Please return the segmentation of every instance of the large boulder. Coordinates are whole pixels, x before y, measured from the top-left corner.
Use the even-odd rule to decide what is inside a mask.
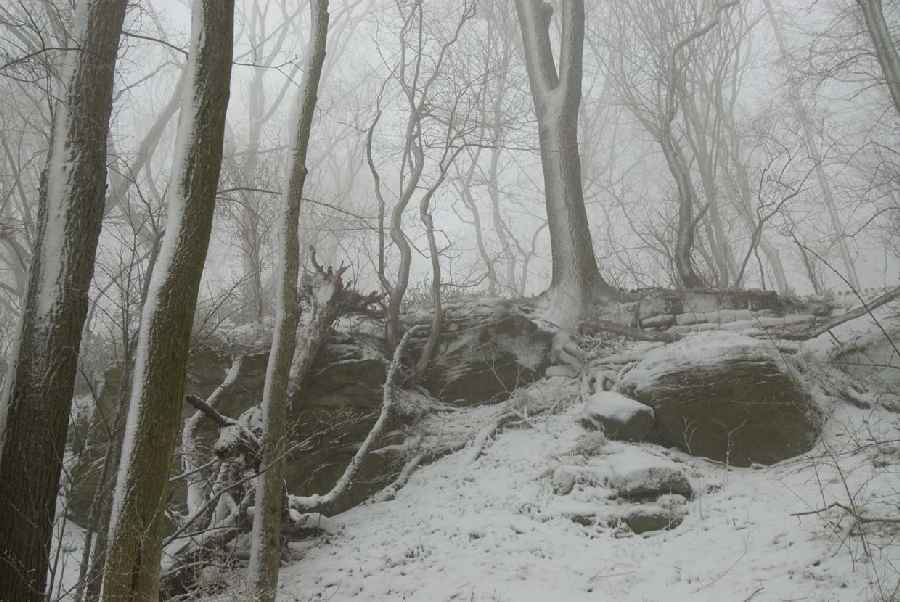
[[[694,455],[703,456],[740,466],[748,466],[753,463],[769,464],[804,453],[813,446],[820,431],[822,415],[807,389],[787,360],[768,342],[728,333],[709,333],[687,337],[675,343],[648,352],[637,365],[624,376],[619,386],[620,390],[654,408],[659,442],[681,448]]]

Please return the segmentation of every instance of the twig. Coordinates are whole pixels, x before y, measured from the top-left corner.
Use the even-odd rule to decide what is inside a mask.
[[[863,516],[848,506],[839,502],[833,502],[825,506],[814,510],[792,513],[791,516],[804,516],[820,514],[825,512],[833,508],[840,508],[853,517],[855,521],[861,524],[883,523],[884,524],[900,524],[900,518]]]

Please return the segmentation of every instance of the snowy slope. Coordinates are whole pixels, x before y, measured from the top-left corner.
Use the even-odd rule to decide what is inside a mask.
[[[896,464],[900,463],[900,448],[865,446],[872,437],[897,440],[897,415],[885,413],[869,413],[840,404],[832,418],[822,444],[805,456],[768,468],[734,469],[648,445],[640,445],[649,453],[667,456],[682,464],[696,491],[684,523],[675,530],[627,537],[607,527],[584,526],[561,516],[565,508],[579,500],[605,504],[603,489],[580,486],[567,498],[553,495],[547,474],[572,449],[581,430],[576,424],[577,406],[560,415],[533,418],[533,428],[505,431],[473,465],[465,449],[417,472],[395,500],[358,507],[341,516],[342,534],[297,547],[299,560],[281,571],[281,600],[541,601],[774,600],[858,601],[878,598],[878,584],[888,597],[900,578],[900,543],[891,547],[892,533],[871,526],[867,540],[874,562],[866,562],[859,537],[847,537],[850,523],[841,509],[800,517],[790,514],[814,510],[834,501],[849,503],[841,474],[866,515],[897,515],[900,487]],[[611,443],[605,461],[612,465],[628,457],[625,444]]]

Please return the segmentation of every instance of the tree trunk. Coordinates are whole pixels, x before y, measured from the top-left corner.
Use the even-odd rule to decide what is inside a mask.
[[[194,0],[188,86],[185,90],[175,152],[165,236],[152,276],[143,309],[133,377],[132,392],[109,528],[109,541],[101,596],[103,600],[155,600],[158,595],[162,529],[165,519],[165,504],[171,457],[181,428],[181,408],[191,331],[201,277],[209,243],[221,164],[225,122],[230,86],[234,0]]]
[[[572,328],[583,315],[594,297],[613,297],[614,291],[600,275],[596,261],[584,203],[577,135],[579,106],[581,101],[582,59],[585,23],[583,0],[561,0],[561,46],[558,71],[552,54],[549,27],[553,8],[541,0],[515,0],[523,37],[525,57],[538,124],[547,211],[551,242],[552,274],[550,288],[547,292],[548,310],[546,318],[564,328]]]
[[[690,169],[682,151],[671,132],[667,127],[660,142],[669,169],[676,182],[679,203],[676,246],[674,256],[674,262],[680,285],[686,288],[703,288],[705,284],[702,279],[695,271],[692,256],[694,244],[694,209],[696,193],[690,174]]]
[[[39,241],[33,256],[21,326],[9,382],[0,398],[0,600],[44,600],[56,499],[62,465],[78,357],[105,200],[107,141],[118,45],[126,8],[125,0],[82,0],[76,9],[74,39],[82,51],[68,54],[63,99],[56,104],[51,144],[39,201]]]
[[[326,53],[326,43],[329,23],[328,0],[314,0],[310,5],[312,34],[307,52],[306,65],[299,98],[292,162],[282,215],[279,255],[276,268],[278,281],[275,305],[275,327],[268,363],[262,403],[264,430],[261,459],[265,472],[257,478],[249,571],[249,579],[257,602],[275,601],[281,552],[280,531],[283,509],[283,457],[286,441],[287,398],[292,362],[297,343],[298,307],[297,285],[299,266],[299,248],[297,238],[303,191],[307,174],[306,159],[317,99],[318,88]]]
[[[897,46],[890,33],[883,13],[882,0],[857,0],[862,12],[880,65],[895,108],[900,117],[900,55],[898,55]]]
[[[815,163],[816,174],[830,219],[847,279],[855,289],[861,288],[854,263],[852,259],[830,182],[823,167],[823,156],[815,139],[813,122],[801,100],[796,84],[791,83],[789,97],[797,119],[802,129],[805,142],[810,156]],[[788,57],[787,48],[780,23],[774,12],[771,0],[764,0],[765,8],[770,20],[780,54],[785,61]]]

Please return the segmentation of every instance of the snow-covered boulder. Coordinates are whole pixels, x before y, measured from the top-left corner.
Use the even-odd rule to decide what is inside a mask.
[[[572,470],[565,466],[559,466],[553,472],[551,482],[553,492],[558,495],[567,495],[572,491],[576,483],[577,477],[576,473]]]
[[[769,342],[729,333],[715,332],[695,335],[649,352],[620,381],[619,390],[655,408],[657,433],[662,443],[679,447],[691,454],[708,457],[741,467],[756,463],[769,464],[807,452],[817,440],[822,422],[822,415],[805,385],[786,358]]]
[[[612,391],[598,391],[589,397],[585,402],[579,421],[582,426],[590,430],[602,429],[608,438],[615,440],[645,441],[654,427],[654,412],[651,407]]]
[[[591,431],[583,433],[577,438],[573,452],[581,456],[588,458],[603,455],[607,449],[608,440],[603,431]]]
[[[648,532],[673,529],[679,526],[683,521],[688,512],[685,498],[677,494],[666,494],[654,503],[634,505],[621,512],[621,521],[628,525],[632,532],[639,534]]]
[[[634,500],[646,500],[657,499],[669,494],[677,494],[689,499],[693,493],[693,488],[681,468],[669,459],[654,455],[637,448],[627,448],[621,452],[607,459],[607,484],[622,497]]]

